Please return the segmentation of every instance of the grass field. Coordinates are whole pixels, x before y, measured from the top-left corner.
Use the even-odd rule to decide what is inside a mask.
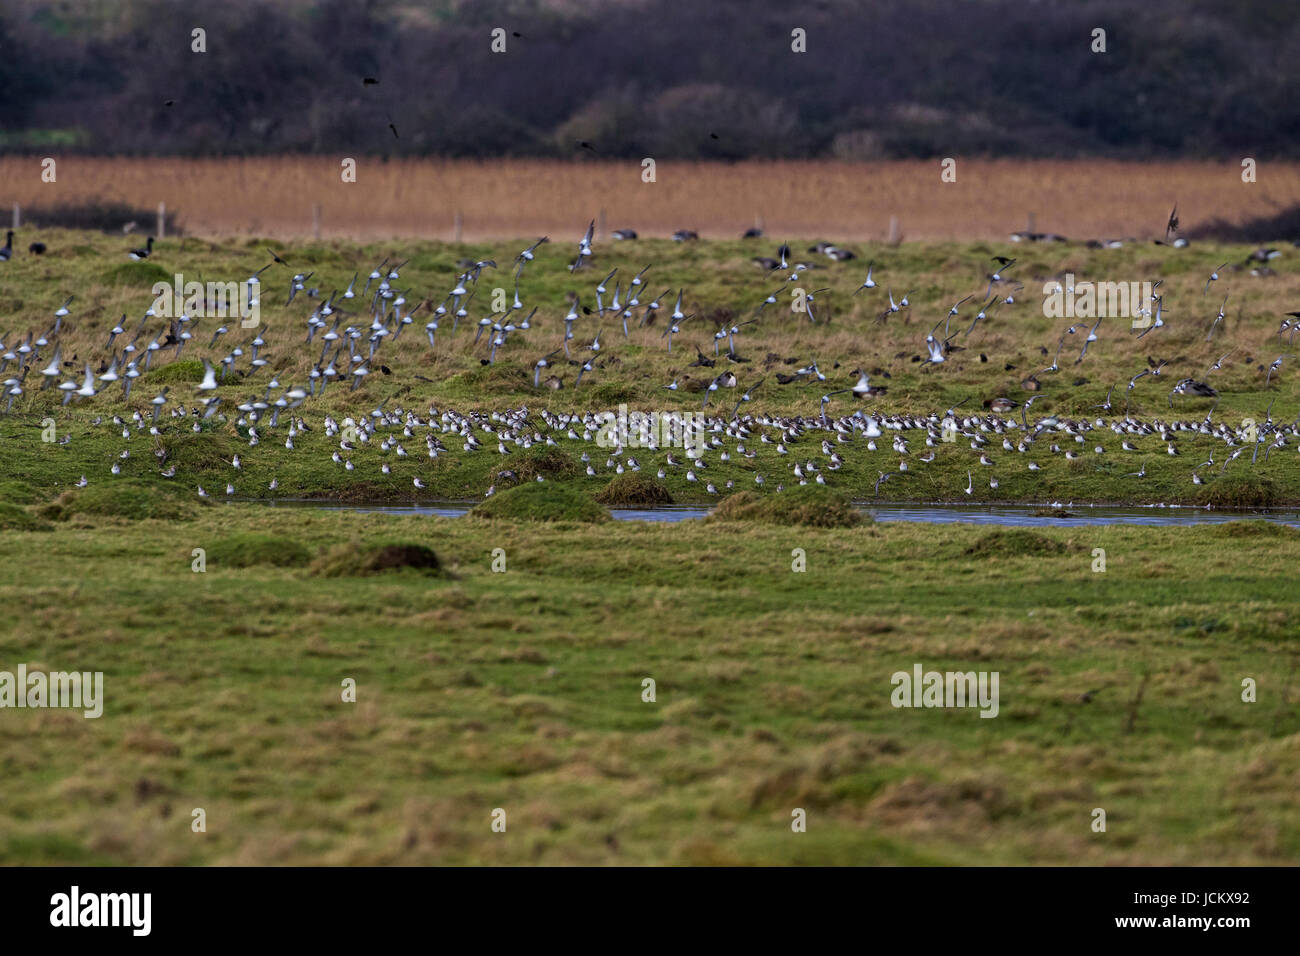
[[[798,285],[819,294],[820,322],[772,305],[734,339],[743,362],[692,368],[700,348],[713,361],[715,330],[745,321],[780,284],[748,260],[772,252],[767,241],[606,243],[599,246],[593,268],[576,276],[568,272],[570,245],[557,236],[523,275],[520,298],[538,309],[530,330],[513,332],[490,366],[488,338],[472,334],[498,289],[507,308],[515,290],[505,268],[522,242],[453,245],[430,242],[355,244],[332,241],[274,244],[295,270],[315,272],[325,297],[386,257],[410,259],[400,272],[412,303],[430,300],[408,329],[381,349],[362,389],[334,385],[299,411],[314,430],[298,436],[290,453],[282,436],[253,446],[234,406],[305,384],[322,348],[305,344],[306,316],[321,303],[302,294],[285,309],[290,269],[276,265],[265,277],[261,326],[231,330],[210,346],[221,318],[201,318],[178,362],[173,348],[158,351],[124,403],[119,385],[65,406],[34,368],[2,431],[7,476],[51,498],[81,478],[105,480],[115,460],[124,479],[167,485],[148,450],[166,450],[182,468],[175,482],[248,497],[477,498],[505,471],[545,455],[537,470],[599,490],[613,473],[598,459],[589,479],[578,454],[604,450],[576,441],[502,457],[491,443],[478,453],[463,453],[457,440],[435,461],[418,453],[381,474],[380,462],[394,458],[373,445],[356,448],[351,472],[330,459],[338,443],[319,427],[325,414],[360,419],[375,410],[495,412],[527,405],[532,412],[701,411],[705,386],[719,371],[734,370],[737,387],[720,389],[707,411],[729,419],[742,394],[764,380],[740,413],[819,416],[822,395],[851,386],[860,367],[889,393],[863,403],[839,394],[826,407],[831,419],[854,413],[937,415],[962,402],[961,413],[979,415],[993,398],[1034,399],[1027,423],[1055,414],[1101,424],[1086,435],[1077,460],[1065,460],[1070,437],[1057,435],[1058,451],[1004,452],[996,439],[987,450],[995,465],[981,467],[967,440],[936,444],[934,462],[920,464],[921,440],[901,456],[883,439],[873,452],[861,441],[842,447],[845,464],[825,481],[853,498],[1268,505],[1300,502],[1300,471],[1294,442],[1275,449],[1238,444],[1244,455],[1228,464],[1222,439],[1180,432],[1174,458],[1158,434],[1128,437],[1137,451],[1124,451],[1107,425],[1129,411],[1144,421],[1201,422],[1213,401],[1169,395],[1183,376],[1209,381],[1221,393],[1212,420],[1240,431],[1246,421],[1290,423],[1300,411],[1300,387],[1290,335],[1277,335],[1280,319],[1300,301],[1300,282],[1290,246],[1258,276],[1246,261],[1252,247],[1194,244],[1183,251],[1145,244],[1110,250],[1070,244],[938,243],[858,246],[859,261],[835,263],[817,255]],[[147,263],[126,260],[126,240],[70,232],[26,233],[49,241],[46,256],[19,254],[0,271],[0,312],[9,349],[51,327],[56,307],[75,294],[61,337],[63,374],[79,383],[85,362],[105,364],[110,327],[126,316],[115,351],[134,335],[158,281],[244,278],[270,260],[264,240],[167,240]],[[1165,325],[1139,340],[1126,320],[1106,319],[1082,363],[1075,364],[1089,321],[1068,337],[1069,320],[1044,317],[1042,287],[1069,273],[1095,281],[1162,281]],[[535,361],[561,346],[568,291],[594,306],[594,286],[615,266],[624,278],[648,265],[646,297],[684,287],[683,308],[691,314],[668,352],[663,332],[676,292],[644,329],[584,315],[574,324],[573,363],[551,367],[565,385],[557,391],[532,386]],[[993,254],[1018,254],[1015,272],[1025,284],[1014,305],[1001,305],[967,337],[975,303],[967,302],[953,323],[949,360],[937,367],[926,362],[925,336],[961,296],[983,293]],[[755,427],[752,457],[710,462],[718,491],[752,487],[757,474],[776,484],[792,482],[794,462],[823,457],[815,430],[780,456]],[[454,335],[445,316],[433,350],[422,328],[465,259],[494,258],[503,269],[485,269],[471,313]],[[215,364],[237,346],[244,355],[217,391],[223,412],[196,432],[174,412],[198,407],[203,358]],[[150,402],[165,387],[171,391],[156,440],[140,427],[125,441],[110,415],[153,414]],[[669,468],[664,483],[678,501],[710,500],[702,485]],[[816,361],[825,378],[780,385],[776,378]],[[887,289],[912,305],[878,323]],[[260,334],[268,366],[250,373],[251,343]],[[853,296],[871,260],[881,288]],[[138,356],[166,322],[155,317],[137,340]],[[907,458],[910,471],[876,488],[877,478]],[[1230,263],[1207,296],[1206,277],[1224,261]],[[641,455],[644,469],[663,465],[663,451]],[[590,357],[595,365],[576,389],[577,365]],[[1225,318],[1205,340],[1226,293]],[[1162,375],[1130,380],[1163,361]],[[1060,347],[1059,372],[1045,372]],[[967,497],[968,471],[980,478]],[[1111,393],[1112,411],[1098,410]]]
[[[589,478],[578,455],[592,444],[566,439],[501,455],[483,424],[506,411],[698,410],[710,370],[688,366],[721,325],[745,320],[775,283],[748,260],[773,242],[599,244],[591,271],[566,272],[575,233],[541,247],[519,290],[537,316],[496,355],[444,319],[435,350],[422,334],[428,311],[380,351],[362,388],[335,385],[294,412],[310,427],[285,448],[288,413],[254,443],[235,406],[304,383],[321,346],[305,346],[307,294],[286,309],[289,269],[264,272],[262,323],[208,344],[219,319],[201,318],[180,360],[161,349],[124,402],[119,385],[66,406],[38,381],[51,349],[43,347],[0,430],[0,597],[13,612],[0,638],[0,671],[103,671],[103,717],[58,709],[0,711],[0,802],[0,861],[31,864],[750,863],[1017,864],[1281,864],[1300,860],[1300,760],[1294,579],[1300,531],[1248,522],[1197,528],[1086,527],[1029,530],[855,522],[847,499],[872,497],[877,474],[900,464],[886,437],[873,452],[862,438],[837,446],[846,461],[821,488],[795,488],[793,462],[825,457],[814,429],[781,456],[753,432],[754,459],[710,455],[709,479],[765,494],[726,496],[713,518],[661,526],[606,521],[593,496],[615,500],[634,478],[679,501],[710,500],[675,467],[660,484],[650,478],[666,453],[642,451],[643,473],[616,478],[598,453]],[[736,394],[767,378],[741,414],[815,417],[823,393],[852,385],[859,365],[890,391],[867,405],[836,396],[827,413],[938,414],[963,399],[973,413],[1039,371],[1031,422],[1053,414],[1092,420],[1112,383],[1117,406],[1148,355],[1170,364],[1131,391],[1134,416],[1200,421],[1208,401],[1168,410],[1168,389],[1234,349],[1212,381],[1221,391],[1215,422],[1290,421],[1300,408],[1300,380],[1278,323],[1300,291],[1289,245],[1265,277],[1229,267],[1207,297],[1205,277],[1223,262],[1243,265],[1250,248],[1194,245],[1187,250],[935,242],[857,246],[861,261],[823,264],[803,278],[829,312],[818,322],[771,306],[737,338]],[[879,489],[882,499],[1300,503],[1294,443],[1251,467],[1249,451],[1219,474],[1225,442],[1180,433],[1176,459],[1158,435],[1134,436],[1135,453],[1098,427],[1075,462],[1037,446],[1038,473],[994,443],[990,469],[965,442],[941,443]],[[63,378],[107,359],[108,330],[126,312],[130,339],[158,281],[242,279],[267,262],[266,240],[164,240],[148,262],[128,262],[123,238],[28,231],[0,272],[5,347],[40,338],[66,296],[75,296],[59,337]],[[560,365],[564,389],[533,389],[533,362],[561,344],[566,291],[590,291],[616,265],[623,277],[649,264],[651,293],[684,287],[688,321],[667,353],[663,313],[646,329],[603,324],[599,361],[577,389],[575,367]],[[464,257],[511,261],[521,243],[325,242],[272,243],[294,270],[316,271],[326,294],[391,255],[414,301],[442,298]],[[1078,367],[1064,351],[1059,373],[1042,373],[1066,323],[1042,315],[1042,283],[1068,271],[1097,281],[1164,280],[1166,326],[1141,339],[1113,319]],[[992,254],[1019,253],[1024,296],[988,319],[937,368],[912,360],[955,299],[983,290]],[[424,457],[423,429],[383,424],[340,465],[323,419],[367,416],[385,410],[480,412],[480,451],[466,452],[453,432],[437,460]],[[893,673],[924,670],[998,673],[999,712],[891,707]],[[228,482],[238,497],[484,498],[479,514],[454,520],[217,502]],[[217,394],[223,411],[193,430],[204,357],[215,363],[237,345],[244,354]],[[853,296],[867,265],[912,306],[877,324],[881,290]],[[827,381],[776,385],[775,374],[817,360]],[[580,361],[599,323],[582,317],[572,347]],[[478,297],[489,300],[506,278],[485,269]],[[152,436],[150,400],[166,387],[170,396]],[[1228,313],[1209,344],[1205,333],[1227,289]],[[260,333],[268,366],[250,372],[251,343]],[[409,459],[380,450],[381,435],[407,442]],[[1217,464],[1196,487],[1189,473],[1211,452]],[[163,324],[154,318],[136,343],[141,352]],[[1266,364],[1289,356],[1265,388]]]
[[[7,710],[0,721],[0,858],[10,863],[137,864],[316,864],[486,863],[1279,864],[1300,861],[1300,738],[1292,579],[1300,531],[1251,523],[1189,529],[1086,528],[1021,531],[964,526],[871,525],[830,529],[712,521],[666,526],[414,518],[187,503],[168,520],[79,512],[37,530],[0,532],[0,597],[16,612],[0,640],[0,668],[104,671],[104,716],[93,720],[65,710]],[[1000,712],[892,708],[892,673],[924,669],[999,672]],[[360,577],[345,558],[386,542],[434,548],[443,571],[405,569]],[[1258,702],[1242,702],[1243,679],[1257,681]],[[807,833],[791,832],[794,809],[807,811]],[[792,572],[792,548],[806,550],[807,571]],[[206,811],[206,833],[192,832],[193,809]],[[193,572],[193,548],[206,549],[206,571]],[[506,811],[506,833],[490,829],[495,809]],[[1094,548],[1106,549],[1106,572],[1094,573]],[[346,678],[356,680],[356,703],[341,700]],[[656,681],[655,702],[642,702],[643,679]],[[1095,809],[1106,810],[1106,832],[1092,830]],[[495,548],[504,549],[505,572],[491,571]]]
[[[314,204],[320,204],[322,236],[372,240],[402,237],[452,240],[458,212],[465,240],[514,238],[521,235],[564,234],[603,214],[608,229],[633,228],[646,237],[664,238],[680,228],[694,229],[709,239],[734,238],[759,221],[775,239],[820,237],[842,241],[885,241],[894,216],[904,238],[934,240],[1003,240],[1033,219],[1036,229],[1079,240],[1160,236],[1171,208],[1178,203],[1184,231],[1217,219],[1234,222],[1273,215],[1300,202],[1300,165],[1260,159],[1256,183],[1242,183],[1240,163],[985,160],[956,157],[956,182],[942,183],[939,160],[860,164],[823,162],[659,163],[654,183],[644,183],[638,161],[419,161],[357,156],[356,182],[341,181],[343,156],[205,160],[106,158],[56,155],[56,182],[42,182],[42,157],[0,157],[0,208],[102,200],[124,201],[150,211],[162,201],[194,235],[312,236]],[[150,219],[137,223],[140,233],[153,230]]]

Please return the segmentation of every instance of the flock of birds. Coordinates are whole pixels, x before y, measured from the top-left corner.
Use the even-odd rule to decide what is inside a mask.
[[[1151,361],[1128,381],[1123,417],[1027,417],[1037,395],[1020,402],[1004,396],[985,402],[982,413],[960,413],[970,399],[928,415],[869,413],[862,406],[840,415],[827,415],[839,395],[861,402],[887,393],[858,367],[849,385],[822,393],[819,415],[741,414],[767,376],[743,387],[730,367],[701,380],[675,379],[662,388],[704,394],[695,419],[701,440],[686,452],[658,445],[654,435],[634,448],[602,446],[603,412],[533,414],[526,405],[501,412],[377,407],[355,419],[324,414],[319,427],[332,446],[331,462],[351,473],[361,448],[377,448],[382,475],[405,469],[416,492],[426,487],[408,443],[432,460],[454,451],[501,456],[493,482],[520,480],[506,464],[514,450],[542,446],[579,448],[587,476],[653,470],[661,479],[675,470],[710,495],[734,488],[738,479],[764,486],[770,479],[752,466],[714,479],[713,469],[759,457],[755,445],[773,445],[778,469],[770,484],[825,484],[859,445],[876,452],[888,442],[899,464],[878,474],[874,490],[935,460],[940,446],[968,444],[973,454],[963,493],[974,494],[976,461],[994,490],[1009,467],[1039,471],[1039,460],[1119,453],[1147,454],[1158,436],[1161,453],[1178,456],[1183,438],[1212,438],[1224,447],[1190,469],[1190,481],[1200,485],[1248,453],[1252,465],[1284,450],[1300,433],[1300,416],[1291,423],[1273,422],[1270,406],[1263,423],[1213,423],[1218,391],[1205,381],[1186,377],[1173,384],[1168,398],[1216,399],[1203,418],[1140,421],[1129,414],[1128,396],[1145,376],[1160,377],[1167,362]],[[202,430],[204,421],[233,425],[251,448],[273,439],[290,452],[314,429],[302,408],[337,380],[358,391],[375,370],[391,374],[381,360],[397,351],[403,332],[419,322],[429,349],[458,334],[460,323],[474,329],[473,346],[488,352],[479,362],[493,365],[503,345],[533,328],[539,305],[526,312],[519,284],[548,237],[541,237],[512,260],[514,299],[505,312],[470,317],[482,276],[499,265],[493,260],[460,260],[460,271],[440,301],[425,299],[414,306],[400,281],[405,262],[384,261],[373,267],[358,290],[359,270],[344,287],[325,295],[313,272],[296,272],[277,253],[243,283],[252,309],[270,295],[261,276],[274,266],[291,274],[283,309],[307,300],[297,347],[312,359],[301,383],[283,383],[274,375],[232,407],[218,391],[227,380],[246,384],[271,363],[271,327],[260,322],[237,343],[238,320],[214,328],[193,395],[175,399],[166,385],[148,400],[146,410],[130,406],[133,383],[156,362],[179,359],[212,302],[184,303],[199,315],[159,316],[151,305],[131,331],[125,315],[110,329],[97,370],[84,358],[81,376],[68,376],[64,344],[75,296],[66,297],[46,332],[17,340],[0,333],[0,368],[7,412],[29,391],[29,372],[69,402],[90,402],[117,388],[128,412],[108,417],[127,443],[136,431],[154,437],[158,472],[165,478],[181,478],[165,444],[168,430]],[[565,387],[555,368],[567,364],[578,368],[574,389],[601,364],[606,321],[626,338],[667,312],[658,334],[666,351],[696,314],[685,312],[686,289],[667,288],[651,296],[646,267],[622,280],[615,268],[595,285],[587,306],[571,292],[560,344],[532,362],[532,385],[539,390]],[[948,361],[956,337],[968,338],[996,309],[1012,306],[1024,286],[1009,275],[1018,260],[997,255],[991,261],[983,294],[962,297],[928,330],[921,362],[936,368]],[[774,257],[754,259],[769,277],[780,275],[783,284],[754,303],[752,318],[724,322],[712,332],[713,358],[697,346],[694,366],[714,370],[723,358],[743,369],[736,342],[812,268],[782,244]],[[1082,343],[1075,365],[1084,362],[1102,324],[1073,323],[1062,334],[1052,364],[1026,380],[1026,388],[1037,387],[1037,375],[1057,372],[1064,343],[1073,335]],[[775,374],[776,386],[829,381],[816,361],[783,360],[800,367]],[[594,221],[579,241],[569,271],[575,274],[592,269]],[[1148,319],[1139,338],[1165,325],[1162,293],[1154,292],[1138,313]],[[897,300],[887,285],[876,318],[880,323],[909,306],[909,292]],[[842,263],[857,257],[842,247],[821,243],[807,250]],[[813,325],[822,320],[819,289],[807,293],[803,318]],[[883,291],[873,262],[853,295]],[[235,454],[225,494],[234,496],[243,461]],[[1286,314],[1277,337],[1300,329],[1300,311]],[[140,261],[155,255],[152,236],[128,256]],[[125,446],[109,470],[119,475],[131,451]],[[1283,365],[1281,354],[1266,368],[1265,387]],[[1203,295],[1219,280],[1227,262],[1207,277]],[[1114,386],[1097,408],[1112,414]],[[13,232],[9,232],[0,263],[12,258]],[[1144,479],[1147,460],[1124,478]],[[1226,295],[1206,338],[1224,318]],[[1204,377],[1220,369],[1230,352],[1211,365]],[[969,303],[974,314],[968,326],[960,310]],[[673,237],[684,242],[698,237],[685,229]],[[595,333],[577,334],[594,319]],[[723,389],[737,398],[722,404]]]

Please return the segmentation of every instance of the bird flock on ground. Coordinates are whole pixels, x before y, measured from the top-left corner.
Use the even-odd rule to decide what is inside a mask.
[[[1010,468],[1034,472],[1050,456],[1132,455],[1140,467],[1122,477],[1142,480],[1150,453],[1178,456],[1183,438],[1206,437],[1223,445],[1189,470],[1189,481],[1201,485],[1248,453],[1252,466],[1296,443],[1300,421],[1273,422],[1270,406],[1263,422],[1214,423],[1218,391],[1204,379],[1220,369],[1229,351],[1200,377],[1177,380],[1167,398],[1216,400],[1203,417],[1139,420],[1130,415],[1129,396],[1145,377],[1160,378],[1168,362],[1151,360],[1126,383],[1124,415],[1115,414],[1113,385],[1097,409],[1110,417],[1027,416],[1037,395],[1020,402],[1004,396],[985,402],[983,412],[961,413],[969,399],[927,414],[890,414],[865,410],[827,414],[836,403],[877,400],[888,392],[857,367],[849,385],[823,392],[817,415],[779,415],[742,411],[768,377],[746,383],[730,368],[700,379],[676,378],[662,389],[704,395],[698,412],[691,410],[702,440],[682,454],[651,439],[635,448],[599,444],[605,412],[531,412],[527,405],[499,412],[377,407],[355,418],[324,413],[318,425],[332,445],[331,462],[351,473],[362,449],[378,449],[378,460],[364,463],[388,476],[406,471],[416,492],[426,487],[417,461],[451,453],[508,455],[538,445],[578,449],[587,475],[677,471],[707,494],[719,494],[751,479],[755,485],[825,484],[859,447],[874,453],[888,445],[898,462],[877,471],[873,491],[932,462],[942,445],[968,445],[973,455],[963,493],[974,494],[976,470],[987,469],[990,490]],[[318,426],[307,421],[311,402],[337,381],[357,392],[374,371],[391,372],[383,360],[403,348],[432,349],[471,330],[482,365],[494,365],[502,347],[532,330],[539,308],[523,299],[520,284],[548,237],[541,237],[513,258],[513,299],[505,310],[473,317],[481,278],[499,265],[494,260],[461,260],[450,288],[412,305],[411,290],[400,287],[403,262],[388,258],[331,292],[314,272],[297,272],[278,254],[244,281],[245,311],[257,315],[273,293],[262,277],[273,267],[284,270],[282,317],[244,329],[235,315],[200,335],[197,330],[214,303],[190,299],[175,317],[150,305],[136,324],[123,317],[109,331],[96,368],[84,357],[80,374],[68,376],[62,341],[72,320],[75,296],[66,296],[47,331],[18,338],[0,332],[0,365],[7,414],[32,388],[29,377],[63,393],[63,404],[104,401],[115,388],[129,411],[108,417],[127,444],[109,470],[121,475],[133,432],[153,435],[159,475],[182,479],[166,448],[166,432],[231,421],[250,447],[274,440],[292,454],[296,439]],[[634,330],[655,328],[666,352],[699,313],[685,311],[687,290],[670,285],[652,296],[648,265],[625,279],[612,269],[586,296],[570,291],[561,340],[532,363],[532,386],[541,392],[565,387],[558,368],[576,367],[575,390],[608,360],[602,336],[630,338]],[[928,330],[918,362],[937,370],[997,310],[1013,307],[1024,285],[1009,275],[1018,259],[996,255],[981,282],[985,291],[962,297]],[[751,317],[712,330],[713,357],[698,347],[692,366],[714,370],[722,359],[743,370],[737,342],[812,269],[783,243],[774,257],[754,257],[772,291],[753,297]],[[161,388],[142,409],[130,405],[133,383],[154,365],[204,347],[202,380],[193,385]],[[1080,343],[1075,365],[1084,362],[1104,323],[1075,322],[1063,331],[1051,364],[1025,379],[1025,389],[1039,388],[1038,376],[1059,372],[1062,350],[1071,338]],[[855,293],[880,296],[877,323],[911,306],[910,291],[897,298],[871,262]],[[274,349],[303,349],[312,363],[302,382],[281,382],[272,372],[256,384]],[[1139,339],[1167,325],[1162,294],[1156,291],[1137,309]],[[784,360],[799,367],[775,373],[773,386],[829,381],[816,361]],[[576,276],[592,269],[594,221],[578,241],[569,271]],[[772,445],[780,471],[766,477],[752,464],[741,472],[726,466],[759,457],[754,445]],[[818,289],[804,293],[800,320],[815,325],[829,321]],[[844,248],[821,242],[807,251],[842,263],[857,257]],[[260,496],[260,489],[236,488],[243,462],[234,455],[226,495]],[[1274,337],[1290,343],[1300,323],[1300,311],[1287,313]],[[231,405],[218,391],[226,382],[239,382],[249,393]],[[499,467],[486,493],[519,477],[508,467]],[[1279,354],[1264,370],[1264,388],[1280,373],[1286,354]],[[151,237],[127,255],[141,261],[157,254]],[[1226,294],[1206,332],[1209,341],[1225,315]],[[1229,264],[1225,263],[1206,277],[1205,297]],[[12,258],[13,232],[0,252],[0,263]],[[686,243],[699,237],[684,229],[672,238]],[[306,300],[305,315],[293,317],[293,305]],[[635,231],[619,230],[617,239],[635,240]]]

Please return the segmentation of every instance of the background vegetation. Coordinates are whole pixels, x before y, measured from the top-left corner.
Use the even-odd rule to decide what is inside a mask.
[[[347,0],[201,0],[196,3],[11,0],[0,14],[0,150],[56,147],[100,153],[177,154],[379,151],[396,155],[492,156],[602,156],[722,159],[804,157],[859,159],[985,154],[1013,156],[1275,156],[1300,142],[1300,122],[1290,104],[1300,65],[1300,7],[1264,0],[1226,4],[1202,0],[1081,0],[1067,3],[829,0],[798,6],[730,0],[609,0],[586,2]],[[490,30],[507,30],[507,54],[490,52]],[[791,29],[807,30],[808,53],[791,53]],[[1106,29],[1108,53],[1091,53],[1091,30]],[[208,53],[190,52],[194,27],[207,30]]]

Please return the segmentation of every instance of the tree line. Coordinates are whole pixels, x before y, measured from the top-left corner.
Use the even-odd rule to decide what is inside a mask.
[[[1226,158],[1283,155],[1300,141],[1300,114],[1289,102],[1300,78],[1300,5],[1261,0],[1037,0],[816,0],[798,5],[751,0],[589,0],[579,3],[509,0],[194,0],[9,0],[0,11],[0,151],[70,150],[129,155],[340,153],[474,157],[838,158],[859,160],[960,155]]]

